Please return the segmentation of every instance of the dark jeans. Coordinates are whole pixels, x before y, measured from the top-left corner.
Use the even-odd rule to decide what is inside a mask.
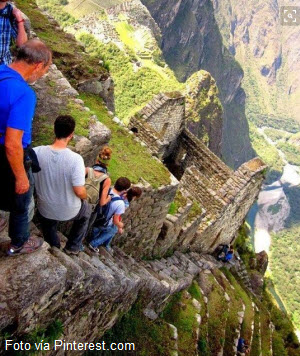
[[[91,213],[91,206],[84,200],[82,203],[81,208],[78,214],[72,219],[69,221],[74,221],[68,239],[66,246],[67,250],[78,251],[81,249],[83,239],[86,235],[88,227],[90,217]],[[44,238],[50,245],[55,247],[60,248],[60,239],[57,233],[57,229],[59,221],[46,218],[41,215],[41,225]]]
[[[30,168],[27,172],[30,185],[30,189],[24,194],[15,194],[15,178],[6,156],[4,147],[0,144],[0,158],[1,176],[0,180],[2,189],[0,203],[0,210],[10,211],[9,226],[9,236],[11,239],[11,244],[17,247],[21,247],[29,238],[30,234],[29,230],[28,213],[29,204],[32,198],[34,181],[33,175]]]

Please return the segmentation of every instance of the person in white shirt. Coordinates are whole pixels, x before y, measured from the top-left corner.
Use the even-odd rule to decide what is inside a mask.
[[[43,234],[46,241],[52,246],[59,248],[61,246],[59,237],[57,233],[57,229],[59,221],[74,221],[65,249],[65,252],[69,254],[78,254],[82,249],[82,242],[86,234],[91,213],[91,208],[85,199],[87,198],[87,194],[85,186],[85,169],[84,162],[81,156],[66,147],[73,137],[75,126],[75,121],[71,116],[65,115],[57,118],[54,124],[55,140],[53,144],[49,146],[41,146],[34,148],[37,155],[41,171],[34,174],[37,197],[37,207],[41,217],[41,225]]]

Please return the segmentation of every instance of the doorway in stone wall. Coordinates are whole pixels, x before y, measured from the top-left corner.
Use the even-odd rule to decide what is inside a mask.
[[[185,162],[187,155],[187,150],[182,147],[179,148],[164,160],[164,163],[172,174],[180,181],[184,173],[186,167],[185,166]]]

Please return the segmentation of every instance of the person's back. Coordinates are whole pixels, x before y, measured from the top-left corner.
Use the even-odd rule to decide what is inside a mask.
[[[31,135],[32,121],[34,114],[36,102],[36,96],[34,92],[18,72],[4,65],[0,65],[0,91],[1,95],[0,106],[0,145],[4,145],[5,138],[5,134],[7,126],[12,127],[17,127],[23,130],[22,142],[24,148],[31,143]],[[25,112],[28,119],[24,119]],[[13,107],[13,113],[11,112]]]
[[[80,186],[84,185],[83,173],[85,169],[83,160],[81,156],[67,148],[58,150],[50,147],[52,146],[42,146],[34,148],[37,155],[41,169],[39,173],[35,174],[35,185],[38,198],[38,207],[39,211],[44,217],[56,220],[65,221],[74,217],[79,211],[81,206],[81,202],[80,198],[76,196],[73,190],[73,186]]]
[[[110,242],[118,231],[122,235],[124,225],[121,220],[121,216],[125,211],[125,205],[124,201],[121,197],[130,187],[131,183],[130,180],[124,177],[120,177],[115,183],[114,187],[110,190],[109,195],[111,196],[111,200],[105,207],[105,214],[104,224],[102,217],[99,225],[96,218],[91,240],[89,246],[93,251],[98,252],[98,246],[104,245],[108,251],[111,251]]]
[[[35,174],[35,182],[38,201],[38,209],[40,216],[42,230],[45,239],[52,246],[59,248],[61,247],[60,238],[57,231],[59,221],[65,221],[70,220],[74,221],[68,239],[65,250],[69,254],[78,254],[82,249],[82,242],[86,234],[91,213],[91,206],[86,202],[87,194],[85,185],[85,169],[83,160],[81,156],[71,151],[67,146],[73,137],[76,124],[74,118],[68,115],[64,115],[56,118],[54,125],[55,141],[51,146],[41,146],[34,149],[37,155],[40,165],[41,171]]]

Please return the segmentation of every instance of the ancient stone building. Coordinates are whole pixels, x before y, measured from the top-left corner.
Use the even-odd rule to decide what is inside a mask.
[[[259,192],[263,180],[266,167],[259,158],[255,158],[233,171],[214,154],[185,127],[185,120],[184,99],[181,95],[168,93],[158,95],[130,120],[129,127],[142,142],[147,145],[153,154],[163,160],[180,183],[178,188],[187,199],[186,205],[181,207],[175,215],[163,214],[167,212],[167,201],[175,197],[175,189],[162,187],[157,199],[144,193],[144,198],[128,211],[125,220],[134,222],[137,217],[136,228],[141,230],[139,234],[131,232],[119,238],[118,244],[124,248],[126,252],[138,257],[145,255],[162,256],[168,252],[175,250],[205,252],[213,252],[218,245],[224,243],[229,244],[233,242],[237,232]],[[192,201],[196,201],[202,212],[195,216],[191,221],[188,217],[192,207]],[[143,252],[138,248],[133,251],[125,246],[141,246],[145,245]],[[145,228],[151,230],[151,237],[147,235]],[[144,209],[149,209],[149,214],[142,213]],[[164,192],[168,193],[168,199]]]

